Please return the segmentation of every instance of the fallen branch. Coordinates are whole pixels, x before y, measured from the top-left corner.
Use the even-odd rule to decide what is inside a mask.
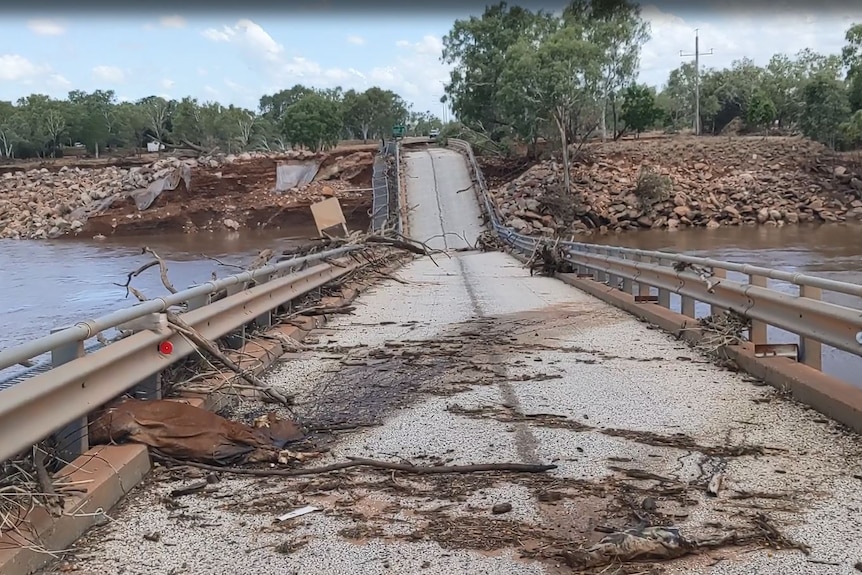
[[[396,463],[369,459],[348,457],[348,461],[313,468],[284,470],[285,469],[270,469],[223,467],[194,462],[182,462],[157,453],[157,456],[175,464],[193,466],[201,469],[243,475],[290,477],[327,473],[357,467],[366,467],[421,475],[428,474],[459,474],[501,471],[520,473],[542,473],[557,468],[557,465],[542,465],[511,463],[499,463],[468,465],[438,466],[419,466],[403,463]]]
[[[150,254],[155,259],[141,266],[127,275],[127,281],[123,284],[113,283],[120,287],[126,288],[126,297],[131,293],[135,296],[135,293],[130,286],[131,280],[147,270],[155,266],[159,266],[160,270],[160,277],[163,284],[168,291],[172,293],[177,293],[177,291],[170,281],[167,274],[168,270],[167,265],[161,257],[149,247],[144,247],[141,254]]]
[[[204,350],[217,359],[224,365],[249,383],[270,399],[287,407],[291,406],[293,401],[279,391],[268,385],[255,375],[243,369],[218,349],[215,343],[205,338],[198,332],[173,312],[166,312],[168,322],[180,333],[185,336],[193,343]]]
[[[47,509],[52,515],[58,516],[62,513],[63,505],[62,500],[54,487],[53,480],[47,469],[45,464],[46,452],[42,450],[40,446],[34,446],[33,451],[33,461],[37,480],[40,488],[45,499]]]
[[[311,316],[331,314],[351,314],[357,307],[349,305],[329,306],[322,305],[305,309],[297,312],[300,315]]]

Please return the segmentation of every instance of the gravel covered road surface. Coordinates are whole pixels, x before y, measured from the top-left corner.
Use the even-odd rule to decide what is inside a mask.
[[[709,359],[664,333],[555,279],[531,276],[518,261],[502,253],[454,252],[416,260],[360,297],[354,315],[338,317],[307,341],[308,348],[277,364],[266,378],[297,398],[297,414],[320,428],[312,442],[322,454],[306,465],[326,465],[353,456],[428,466],[506,462],[555,464],[557,468],[537,475],[502,472],[434,476],[367,469],[292,478],[240,478],[225,476],[208,491],[172,500],[165,495],[203,475],[192,471],[158,471],[112,514],[113,519],[80,542],[72,563],[80,573],[167,574],[536,574],[576,573],[757,574],[853,574],[862,557],[860,444],[857,437],[750,377],[716,367]],[[464,247],[481,232],[478,207],[469,179],[462,157],[446,149],[404,152],[412,236],[444,250]],[[628,563],[582,552],[608,533],[648,525],[677,526],[686,542],[698,541],[700,552],[675,560]],[[321,510],[276,524],[273,518],[306,504]],[[669,555],[686,548],[671,530],[663,533]],[[237,411],[250,417],[258,406],[248,403]],[[717,498],[706,491],[723,478]]]

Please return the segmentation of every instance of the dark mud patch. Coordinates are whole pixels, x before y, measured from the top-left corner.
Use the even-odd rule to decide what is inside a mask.
[[[427,395],[450,396],[482,385],[561,379],[565,376],[549,362],[546,370],[537,372],[535,367],[539,360],[534,354],[551,351],[582,355],[579,361],[590,363],[619,359],[658,361],[664,358],[639,358],[618,356],[578,346],[552,346],[541,342],[595,319],[593,310],[556,306],[540,311],[478,318],[457,324],[449,330],[429,339],[403,339],[372,348],[362,345],[349,348],[324,344],[312,347],[313,351],[327,358],[340,360],[342,368],[330,376],[313,398],[299,407],[299,414],[306,420],[323,426],[349,421],[365,425],[379,422],[391,410],[409,406],[419,398]],[[520,368],[531,367],[526,374]]]
[[[449,412],[462,416],[480,419],[491,419],[505,423],[525,423],[538,427],[566,429],[578,432],[593,431],[604,435],[623,438],[634,442],[657,447],[665,447],[690,452],[697,452],[710,457],[720,458],[767,455],[785,453],[783,449],[748,444],[724,445],[703,445],[686,434],[678,433],[667,435],[646,431],[598,427],[557,414],[537,413],[521,413],[508,406],[485,406],[467,409],[455,404],[446,407]]]

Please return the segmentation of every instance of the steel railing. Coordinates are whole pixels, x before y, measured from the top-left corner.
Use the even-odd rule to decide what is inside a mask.
[[[791,344],[779,352],[817,369],[822,369],[822,343],[856,356],[862,356],[862,309],[822,301],[823,290],[862,298],[862,285],[754,266],[669,252],[636,249],[568,241],[556,241],[524,235],[503,224],[470,145],[463,140],[449,139],[448,145],[463,152],[479,188],[480,200],[493,230],[504,242],[523,255],[532,255],[542,244],[559,246],[577,273],[633,295],[638,302],[655,303],[670,309],[672,293],[680,297],[681,314],[694,318],[696,302],[708,304],[714,311],[731,310],[753,320],[747,338],[765,355],[779,353],[768,348],[767,325],[799,335],[801,345]],[[788,294],[768,287],[769,278],[796,286],[797,294]],[[746,282],[728,279],[727,272],[745,275]]]
[[[371,230],[377,232],[392,229],[400,234],[402,230],[399,201],[400,179],[400,154],[399,145],[396,140],[390,140],[382,147],[380,153],[375,157],[373,169],[372,182],[373,198],[371,220]],[[395,166],[394,175],[390,176],[387,157],[393,157]]]
[[[0,351],[0,369],[51,352],[53,366],[0,392],[0,462],[16,455],[35,443],[70,426],[76,431],[76,446],[63,450],[66,457],[74,457],[86,449],[86,421],[78,421],[94,409],[137,386],[152,380],[160,372],[197,349],[192,342],[163,324],[147,329],[140,329],[131,335],[87,353],[84,342],[109,329],[123,326],[137,320],[152,319],[176,306],[184,305],[186,311],[178,315],[207,339],[217,339],[249,323],[268,324],[272,311],[305,294],[351,272],[359,264],[351,261],[338,265],[318,262],[347,255],[366,248],[360,246],[349,246],[288,260],[200,285],[86,321],[18,346]],[[162,353],[158,345],[165,341],[171,342],[174,350],[168,356]],[[213,295],[226,292],[225,297],[213,301]]]

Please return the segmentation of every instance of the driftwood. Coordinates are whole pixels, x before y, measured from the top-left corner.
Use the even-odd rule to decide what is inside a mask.
[[[287,407],[293,404],[292,398],[287,397],[279,391],[268,385],[255,375],[243,369],[218,349],[215,343],[205,338],[173,312],[167,312],[167,319],[174,329],[186,337],[199,347],[206,351],[253,386],[258,389],[268,398]]]
[[[240,475],[290,477],[320,474],[357,467],[366,467],[419,475],[432,474],[460,474],[498,471],[520,473],[540,473],[558,468],[556,465],[541,465],[514,463],[501,463],[466,465],[440,466],[419,466],[403,463],[398,463],[360,458],[348,457],[348,461],[318,467],[302,469],[261,469],[230,467],[221,467],[193,462],[183,462],[156,454],[169,462],[197,467],[205,470],[218,471]]]
[[[166,316],[169,323],[173,329],[187,338],[198,347],[203,349],[232,371],[264,394],[267,398],[288,408],[292,404],[292,400],[248,371],[243,369],[221,351],[215,343],[204,337],[175,313],[167,311]],[[123,286],[139,300],[144,302],[148,299],[141,292],[130,285],[131,280],[145,270],[156,265],[159,265],[161,279],[165,288],[172,293],[178,292],[167,278],[167,267],[163,259],[155,252],[146,246],[142,253],[148,253],[156,259],[149,263],[128,274],[127,283]],[[268,249],[261,252],[250,265],[259,267],[263,265],[273,257],[273,251]]]
[[[552,246],[544,242],[536,245],[536,248],[527,263],[531,276],[537,271],[546,276],[553,276],[558,273],[572,273],[574,269],[571,263],[565,259],[565,252],[563,248],[559,246],[559,239]],[[542,258],[539,262],[537,258]]]

